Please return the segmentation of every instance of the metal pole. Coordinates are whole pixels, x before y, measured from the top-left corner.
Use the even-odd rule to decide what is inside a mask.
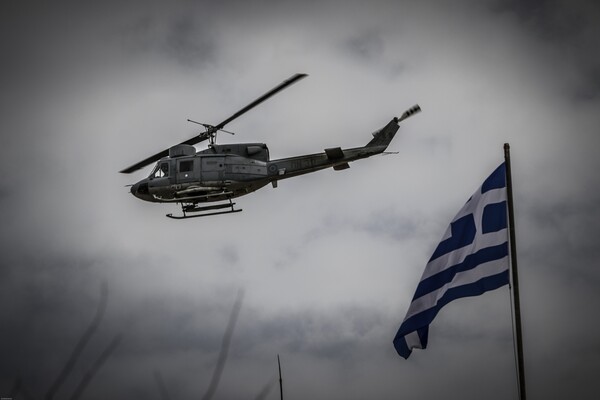
[[[519,400],[526,400],[526,391],[524,367],[522,336],[520,309],[520,303],[517,264],[517,256],[515,232],[512,184],[511,166],[510,159],[510,147],[508,143],[504,143],[504,149],[506,172],[507,196],[507,200],[509,224],[509,238],[510,244],[511,266],[512,286],[515,326],[517,353],[519,396]]]
[[[282,378],[280,361],[279,353],[277,356],[278,360],[279,376],[280,394],[280,400],[283,400],[282,381]]]

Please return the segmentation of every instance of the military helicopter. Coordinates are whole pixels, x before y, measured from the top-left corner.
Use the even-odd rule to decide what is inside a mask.
[[[251,193],[271,183],[275,189],[279,180],[290,178],[331,167],[336,171],[349,168],[349,162],[384,153],[399,128],[399,122],[420,111],[420,107],[416,105],[404,112],[401,117],[395,117],[386,125],[373,133],[373,138],[363,147],[344,149],[338,147],[326,149],[321,153],[271,160],[267,144],[261,143],[216,144],[216,138],[219,131],[234,134],[224,129],[227,124],[282,90],[307,76],[306,74],[296,74],[217,125],[211,125],[191,120],[187,120],[201,125],[206,129],[199,135],[164,150],[120,171],[128,174],[155,162],[155,166],[148,177],[132,185],[130,191],[136,197],[145,201],[161,203],[180,203],[183,215],[166,214],[169,218],[182,219],[238,212],[243,210],[234,208],[235,204],[232,199]],[[194,145],[205,140],[209,141],[208,148],[197,152]]]

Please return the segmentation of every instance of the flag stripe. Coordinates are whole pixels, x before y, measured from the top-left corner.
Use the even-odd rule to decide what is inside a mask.
[[[497,274],[483,278],[470,284],[458,286],[447,290],[434,307],[428,309],[409,318],[402,324],[398,333],[403,335],[414,330],[422,326],[429,325],[437,314],[439,310],[451,301],[463,297],[470,297],[480,295],[486,291],[495,289],[503,285],[508,284],[508,269]]]
[[[477,296],[482,294],[487,291],[494,290],[507,284],[509,280],[509,274],[508,269],[500,273],[483,278],[476,282],[466,285],[459,286],[448,290],[435,306],[406,320],[401,326],[394,340],[394,346],[401,357],[408,358],[411,352],[405,340],[405,335],[410,332],[417,330],[421,327],[427,327],[435,317],[441,308],[450,302],[459,298]],[[423,348],[426,346],[410,346],[413,347]]]
[[[506,172],[505,163],[502,163],[483,183],[481,189],[481,193],[485,193],[492,189],[496,189],[506,187]]]
[[[488,247],[499,245],[507,241],[507,230],[490,233],[476,238],[471,247],[453,252],[439,258],[427,264],[426,269],[421,279],[422,280],[439,273],[445,269],[463,262],[471,253],[479,251]]]
[[[459,263],[425,279],[421,280],[414,295],[413,300],[433,291],[452,281],[457,273],[475,268],[481,264],[491,261],[500,259],[508,255],[508,241],[499,245],[491,247],[487,247],[466,256],[463,262]]]
[[[505,257],[482,264],[477,268],[462,272],[457,274],[452,281],[447,283],[438,290],[429,293],[413,301],[410,306],[405,320],[436,305],[439,300],[445,293],[448,290],[458,286],[475,282],[488,275],[495,275],[507,269],[507,255]]]
[[[497,203],[506,200],[506,187],[491,189],[484,193],[481,193],[478,191],[468,200],[457,214],[456,213],[455,219],[460,218],[470,213],[472,213],[478,208],[479,204],[484,204]]]

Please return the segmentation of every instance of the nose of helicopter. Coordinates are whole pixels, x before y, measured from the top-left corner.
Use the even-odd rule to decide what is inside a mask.
[[[140,199],[148,201],[151,201],[151,196],[149,195],[148,184],[148,183],[144,181],[139,182],[132,185],[130,190],[131,194]]]

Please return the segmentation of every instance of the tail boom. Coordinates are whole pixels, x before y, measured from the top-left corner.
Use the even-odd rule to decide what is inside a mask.
[[[362,147],[346,149],[336,148],[327,148],[324,152],[320,153],[288,158],[273,160],[267,163],[267,168],[270,182],[274,182],[279,180],[301,175],[332,167],[335,171],[349,168],[349,163],[356,160],[370,157],[374,155],[380,154],[385,151],[399,129],[399,122],[407,118],[420,111],[420,107],[416,105],[404,112],[400,118],[396,117],[391,120],[388,124],[373,134],[374,138]]]

